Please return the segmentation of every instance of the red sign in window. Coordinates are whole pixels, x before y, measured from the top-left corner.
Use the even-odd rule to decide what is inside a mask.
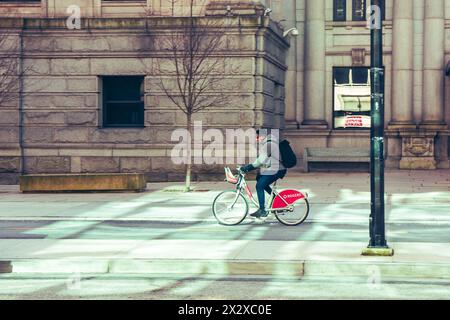
[[[363,118],[360,116],[347,116],[345,120],[345,127],[362,127],[364,126],[363,122]]]

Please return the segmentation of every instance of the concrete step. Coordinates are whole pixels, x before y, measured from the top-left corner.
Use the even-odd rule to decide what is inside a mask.
[[[8,261],[0,261],[0,273],[13,275],[40,274],[59,274],[63,275],[104,274],[118,275],[122,274],[151,275],[161,274],[168,275],[211,276],[267,276],[277,278],[328,277],[359,277],[383,281],[382,278],[411,279],[429,279],[436,280],[441,279],[450,280],[450,264],[365,262],[325,261],[314,260],[308,261],[238,260],[150,259],[75,259],[71,260],[65,259],[15,259]]]

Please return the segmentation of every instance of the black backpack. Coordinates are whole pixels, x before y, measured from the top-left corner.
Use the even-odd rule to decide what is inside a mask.
[[[279,145],[281,160],[283,166],[287,169],[289,169],[295,167],[297,163],[297,158],[288,141],[287,140],[283,140]]]

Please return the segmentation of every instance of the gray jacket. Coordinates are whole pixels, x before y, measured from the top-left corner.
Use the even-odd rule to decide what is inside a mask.
[[[259,154],[257,158],[252,165],[256,168],[260,168],[261,174],[265,175],[269,175],[276,174],[280,170],[285,170],[285,168],[281,162],[281,158],[279,150],[279,143],[277,139],[273,136],[269,135],[260,143],[259,148]]]

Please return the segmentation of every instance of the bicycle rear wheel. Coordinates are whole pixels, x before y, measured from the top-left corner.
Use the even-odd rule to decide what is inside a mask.
[[[220,224],[230,226],[237,225],[244,221],[247,215],[249,210],[249,206],[247,201],[243,195],[239,192],[235,191],[224,191],[218,195],[215,199],[213,203],[213,213],[215,217]]]
[[[287,226],[295,226],[299,225],[304,222],[307,218],[309,213],[309,204],[308,199],[304,198],[299,200],[293,204],[293,210],[291,211],[287,210],[282,212],[275,213],[277,220],[281,223]]]

